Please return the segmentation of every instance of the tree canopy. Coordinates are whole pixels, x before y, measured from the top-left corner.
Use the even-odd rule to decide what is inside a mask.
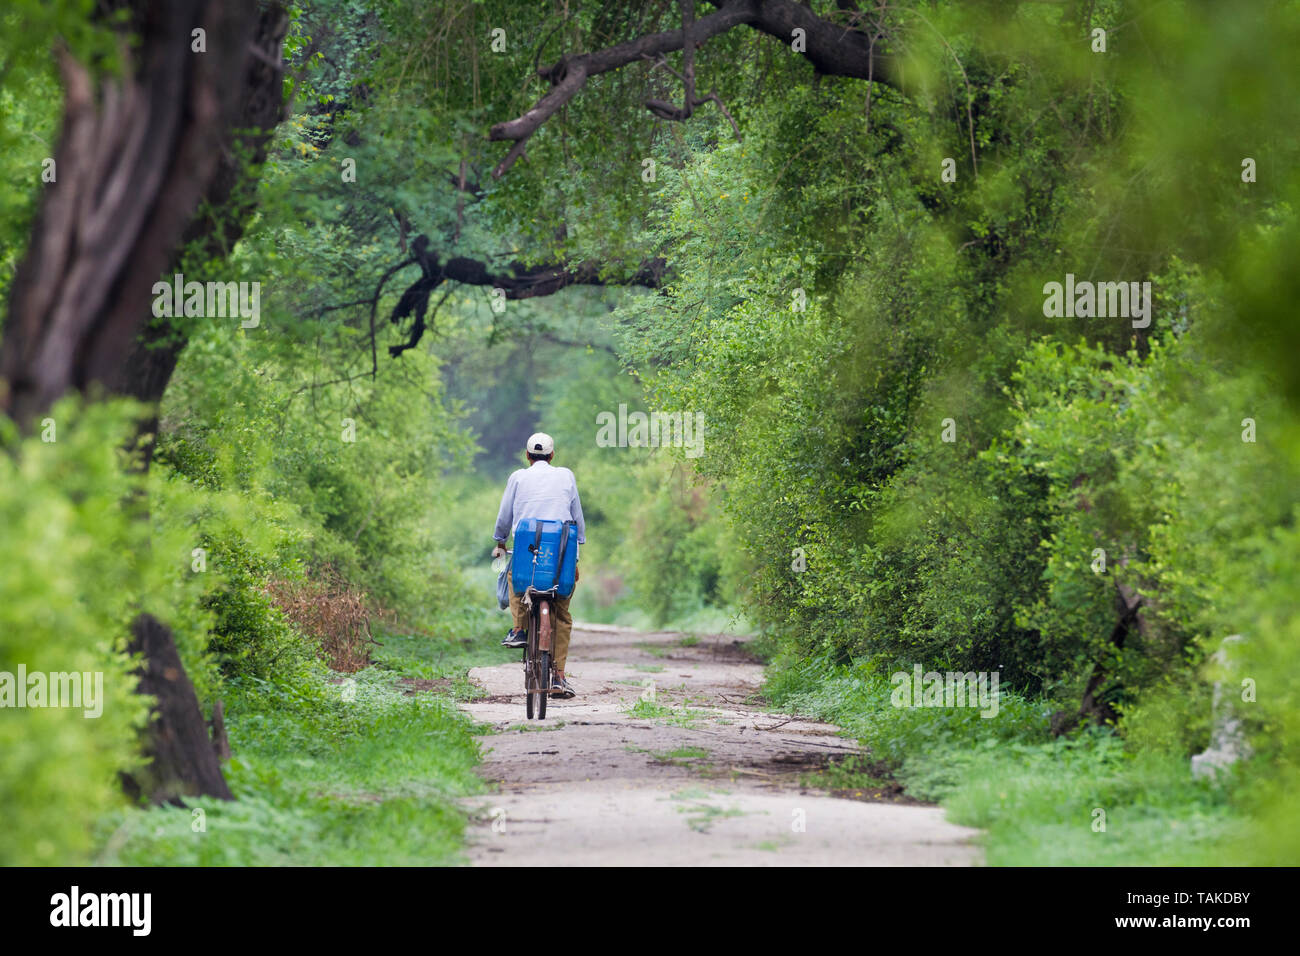
[[[32,559],[0,592],[4,655],[99,656],[119,692],[136,688],[127,651],[154,623],[167,630],[199,701],[185,719],[200,727],[223,696],[249,703],[261,681],[318,694],[332,658],[286,596],[298,588],[432,638],[489,625],[472,592],[498,481],[515,462],[522,435],[543,425],[568,452],[593,518],[589,613],[630,605],[656,624],[737,612],[770,643],[773,686],[793,702],[864,721],[894,671],[996,671],[1023,707],[987,734],[1006,747],[1104,738],[1168,769],[1209,744],[1216,650],[1229,634],[1260,693],[1243,704],[1255,754],[1240,789],[1202,799],[1226,820],[1249,806],[1251,837],[1227,851],[1217,830],[1197,850],[1235,861],[1295,861],[1298,734],[1300,387],[1297,60],[1300,8],[1291,0],[1258,3],[771,0],[521,3],[516,0],[301,0],[295,4],[66,0],[10,4],[0,16],[0,268],[4,550]],[[138,708],[84,732],[73,774],[97,781],[86,819],[115,806],[106,773],[132,770],[161,745]],[[602,447],[595,422],[624,406],[703,416],[704,452]],[[174,277],[259,287],[260,315],[156,314],[153,287]],[[921,732],[951,743],[980,724],[914,725],[899,716],[874,745],[909,754]],[[54,778],[14,800],[24,814],[68,812]],[[3,730],[32,767],[45,760],[48,731]],[[89,852],[81,823],[68,823],[45,855]],[[23,514],[30,499],[58,517],[44,546]],[[0,860],[45,852],[16,835]]]

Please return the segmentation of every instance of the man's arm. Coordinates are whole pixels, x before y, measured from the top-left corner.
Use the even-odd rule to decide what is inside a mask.
[[[578,537],[577,540],[579,545],[585,543],[585,522],[579,496],[575,480],[573,487],[573,495],[571,505],[571,518],[577,522]]]
[[[514,503],[517,486],[516,476],[512,474],[508,479],[499,510],[494,530],[494,538],[502,547],[508,539],[513,529],[513,519]]]

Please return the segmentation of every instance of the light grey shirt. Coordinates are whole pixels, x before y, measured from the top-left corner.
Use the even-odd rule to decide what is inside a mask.
[[[569,468],[553,466],[547,461],[536,461],[529,468],[517,470],[510,475],[504,492],[494,531],[494,540],[506,541],[520,521],[525,518],[562,521],[575,520],[577,525],[577,543],[585,543],[585,524],[575,478]]]

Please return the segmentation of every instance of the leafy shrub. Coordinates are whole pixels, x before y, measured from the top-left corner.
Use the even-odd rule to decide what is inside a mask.
[[[115,404],[80,408],[69,399],[48,412],[55,440],[47,443],[37,434],[20,441],[10,420],[0,418],[0,553],[9,556],[0,577],[0,669],[6,672],[102,674],[101,715],[87,718],[85,707],[0,707],[0,814],[7,822],[0,830],[0,865],[50,865],[84,860],[90,847],[90,826],[99,815],[124,802],[116,774],[135,765],[135,730],[143,724],[147,701],[133,693],[136,685],[125,650],[129,625],[144,592],[158,586],[163,576],[148,556],[148,524],[135,506],[141,483],[124,471],[121,447],[131,433],[131,407]]]
[[[304,583],[283,579],[272,579],[266,589],[273,602],[299,633],[309,636],[319,642],[326,661],[332,670],[345,673],[355,672],[370,664],[370,647],[376,643],[371,628],[371,619],[384,617],[384,613],[368,607],[366,594],[350,587],[332,568],[326,568]]]
[[[707,607],[726,607],[735,597],[733,562],[728,562],[729,540],[724,523],[719,520],[702,484],[692,481],[684,466],[667,461],[650,463],[642,479],[648,488],[630,517],[624,560],[629,567],[628,578],[636,604],[648,612],[657,627]]]

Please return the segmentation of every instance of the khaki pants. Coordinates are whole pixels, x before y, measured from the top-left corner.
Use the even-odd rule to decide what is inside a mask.
[[[573,620],[569,610],[571,596],[566,598],[557,598],[552,601],[554,613],[552,648],[553,659],[556,670],[564,672],[573,624]],[[512,578],[508,575],[510,583],[509,602],[515,630],[526,631],[529,624],[529,609],[524,606],[520,595],[515,594]],[[575,586],[580,577],[579,569],[575,566]]]

